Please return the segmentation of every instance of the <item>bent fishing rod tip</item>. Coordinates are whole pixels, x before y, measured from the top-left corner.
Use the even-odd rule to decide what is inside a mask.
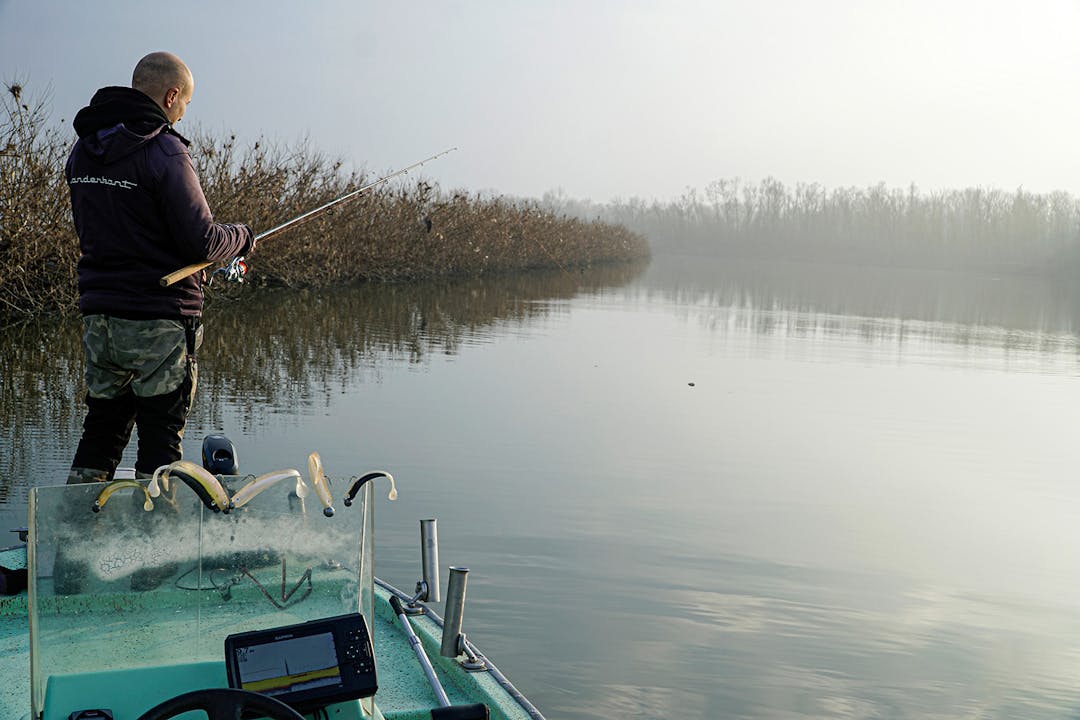
[[[407,174],[412,170],[457,149],[453,147],[442,152],[419,161],[402,169],[384,176],[372,182],[291,219],[257,235],[255,239],[260,240],[265,239],[282,231],[312,218],[347,200],[351,199],[395,178]],[[192,264],[161,277],[158,283],[163,287],[167,287],[187,277],[212,265],[218,261],[205,261]]]

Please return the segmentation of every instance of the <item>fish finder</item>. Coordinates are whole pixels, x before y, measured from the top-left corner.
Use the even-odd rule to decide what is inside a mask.
[[[363,614],[352,613],[278,628],[233,634],[225,639],[226,667],[229,687],[247,690],[274,697],[302,713],[335,703],[374,695],[378,687],[370,634]]]

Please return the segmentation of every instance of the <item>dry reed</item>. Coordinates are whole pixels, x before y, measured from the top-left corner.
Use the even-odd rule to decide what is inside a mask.
[[[647,257],[650,249],[642,236],[617,225],[554,215],[534,202],[518,202],[463,192],[444,192],[435,183],[412,177],[406,182],[385,184],[307,223],[265,240],[249,259],[252,270],[246,287],[320,287],[366,281],[405,281],[511,272],[542,268],[568,268]],[[71,312],[77,303],[75,273],[78,251],[62,169],[73,139],[70,132],[49,122],[46,102],[25,103],[22,85],[10,83],[0,103],[0,314],[25,316]],[[235,136],[219,137],[197,130],[192,135],[192,157],[211,208],[218,220],[249,223],[258,233],[364,185],[372,179],[359,172],[346,173],[341,161],[330,159],[304,142],[286,146],[262,141],[240,147]]]

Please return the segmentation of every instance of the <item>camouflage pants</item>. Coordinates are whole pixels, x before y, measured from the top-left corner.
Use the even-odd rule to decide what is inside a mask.
[[[150,475],[157,467],[180,459],[184,428],[197,383],[196,349],[201,344],[202,329],[197,318],[184,322],[177,320],[131,320],[102,315],[89,315],[84,318],[84,348],[86,357],[87,413],[81,438],[68,479],[69,483],[111,480],[135,426],[139,436],[136,470],[140,475]]]

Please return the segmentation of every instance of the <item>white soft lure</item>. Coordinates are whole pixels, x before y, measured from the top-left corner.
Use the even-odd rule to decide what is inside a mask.
[[[311,484],[320,502],[323,506],[323,512],[326,517],[332,517],[335,512],[332,504],[333,500],[329,485],[329,481],[324,472],[320,456],[317,452],[313,452],[309,455],[308,462],[308,467]]]
[[[147,486],[147,490],[150,497],[155,498],[160,497],[163,485],[166,492],[168,490],[168,473],[169,465],[164,465],[157,468],[154,473],[151,480]]]
[[[292,468],[266,473],[254,478],[243,486],[232,496],[231,503],[234,508],[242,507],[264,490],[285,479],[296,479],[296,496],[303,497],[307,495],[307,487],[298,471]]]
[[[193,489],[207,507],[216,511],[228,512],[231,506],[227,492],[218,479],[212,474],[201,466],[186,460],[179,460],[157,469],[146,489],[149,497],[159,497],[162,487],[168,492],[170,477],[175,476]]]

